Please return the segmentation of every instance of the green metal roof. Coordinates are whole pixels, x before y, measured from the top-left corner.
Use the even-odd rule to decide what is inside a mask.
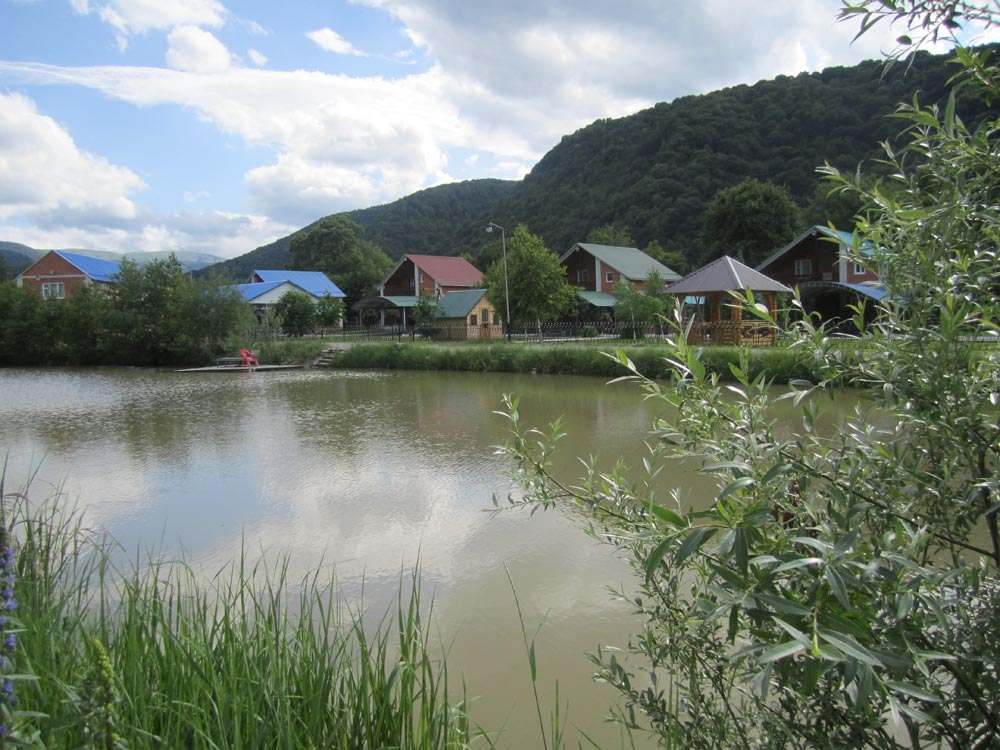
[[[559,259],[561,263],[579,248],[613,268],[626,278],[630,280],[645,280],[651,270],[657,270],[666,282],[670,282],[678,280],[682,277],[670,268],[659,262],[637,248],[630,247],[608,246],[589,243],[577,243]]]
[[[473,311],[486,294],[486,289],[474,289],[466,291],[452,291],[443,295],[438,308],[437,317],[444,318],[463,318]]]
[[[602,292],[582,291],[578,291],[577,294],[588,303],[596,307],[613,307],[615,303],[615,298],[613,294]]]
[[[407,308],[415,306],[419,298],[416,296],[383,296],[382,298],[398,308]]]

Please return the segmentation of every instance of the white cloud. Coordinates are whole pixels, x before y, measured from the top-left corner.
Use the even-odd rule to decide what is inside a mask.
[[[345,55],[367,56],[367,53],[356,49],[336,32],[328,27],[325,27],[314,31],[309,32],[305,35],[322,49],[329,52]]]
[[[224,71],[232,65],[233,59],[226,47],[212,33],[193,26],[182,26],[172,30],[167,37],[168,47],[166,54],[166,62],[171,68],[198,73],[215,73]]]
[[[299,229],[301,225],[282,224],[261,216],[208,211],[209,212],[164,214],[142,213],[129,222],[121,224],[59,225],[41,223],[33,226],[24,226],[18,223],[5,224],[0,220],[0,236],[9,241],[18,242],[37,248],[59,248],[72,247],[98,249],[115,252],[194,251],[229,258],[238,256]]]
[[[474,166],[482,173],[518,179],[563,136],[601,117],[616,117],[686,94],[878,56],[895,34],[889,30],[850,46],[855,26],[834,23],[839,0],[778,0],[750,5],[717,0],[689,3],[676,0],[626,0],[610,10],[604,0],[520,0],[483,4],[459,0],[352,0],[384,10],[400,22],[402,35],[414,45],[395,58],[429,60],[431,68],[394,78],[346,76],[307,71],[278,71],[243,68],[208,29],[236,19],[217,0],[70,0],[77,13],[97,13],[116,29],[123,45],[130,35],[154,29],[169,30],[168,68],[109,67],[69,68],[34,63],[0,62],[0,76],[30,85],[79,85],[137,106],[174,105],[185,108],[221,132],[271,152],[243,175],[251,212],[297,227],[330,212],[382,203],[449,178],[449,155],[455,149],[482,156]],[[75,158],[120,187],[87,197],[118,221],[105,240],[115,243],[118,231],[137,231],[142,243],[204,240],[179,226],[179,218],[129,216],[131,192],[143,186],[137,175],[79,151]],[[5,188],[11,196],[42,189],[53,208],[74,203],[69,197],[52,198],[61,189],[71,194],[84,180],[49,187],[45,168]],[[322,28],[307,34],[321,48],[337,54],[364,55],[332,29]],[[41,199],[9,199],[0,210],[38,212]],[[230,236],[264,235],[274,226],[248,220]],[[258,50],[249,50],[246,57],[257,67],[269,62]],[[56,129],[76,152],[71,138],[52,121],[33,113]],[[0,167],[0,184],[16,173]],[[230,227],[230,222],[213,218],[208,225]]]
[[[266,65],[268,61],[268,57],[255,49],[249,49],[247,54],[253,64],[259,67],[262,67]]]
[[[143,33],[150,30],[164,30],[183,25],[210,26],[219,26],[223,24],[226,13],[224,6],[216,0],[170,0],[166,3],[162,0],[109,0],[105,3],[93,5],[87,0],[70,0],[74,11],[80,14],[87,14],[96,11],[102,19],[123,34]]]
[[[104,159],[79,150],[67,131],[51,118],[39,113],[31,100],[19,94],[0,95],[0,220],[25,217],[37,222],[87,225],[128,220],[135,216],[136,208],[129,196],[146,186],[131,170],[111,164]]]

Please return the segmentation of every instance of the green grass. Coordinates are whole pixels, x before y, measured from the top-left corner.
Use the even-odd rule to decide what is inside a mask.
[[[16,548],[18,644],[7,667],[35,676],[15,683],[19,709],[43,714],[14,716],[7,745],[13,735],[50,748],[246,748],[466,748],[478,735],[468,720],[465,700],[451,695],[446,667],[428,644],[416,577],[401,589],[397,607],[375,627],[364,627],[359,613],[344,611],[332,583],[316,572],[293,586],[285,565],[248,567],[244,558],[206,583],[184,563],[142,562],[121,576],[112,568],[104,542],[87,536],[77,516],[54,501],[31,506],[23,495],[4,496],[6,521]]]
[[[497,343],[486,346],[438,346],[426,343],[385,343],[356,344],[348,350],[338,354],[333,367],[360,369],[441,370],[591,375],[610,378],[626,374],[624,367],[605,354],[615,352],[617,347],[599,348],[592,345],[578,346],[563,344],[549,346]],[[810,360],[798,351],[777,347],[772,349],[753,350],[750,355],[750,369],[753,376],[762,371],[777,382],[784,383],[794,379],[815,379],[817,375]],[[643,373],[652,378],[666,378],[671,374],[672,366],[667,359],[669,350],[661,345],[639,345],[621,347]],[[700,356],[710,372],[717,372],[723,380],[732,380],[731,366],[739,363],[739,350],[733,347],[706,347]]]

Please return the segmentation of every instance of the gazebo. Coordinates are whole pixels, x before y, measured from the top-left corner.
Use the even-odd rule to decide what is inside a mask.
[[[776,323],[768,324],[755,316],[743,321],[741,303],[732,293],[744,296],[748,288],[765,306],[774,320],[778,292],[792,293],[792,289],[728,256],[724,256],[690,274],[667,288],[665,292],[683,298],[686,322],[693,317],[687,341],[694,344],[710,343],[761,346],[773,345],[778,330]]]

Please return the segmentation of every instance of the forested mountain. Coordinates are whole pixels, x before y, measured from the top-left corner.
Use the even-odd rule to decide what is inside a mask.
[[[624,118],[598,121],[562,139],[496,209],[499,222],[525,223],[558,253],[584,238],[591,229],[608,223],[627,227],[640,247],[656,239],[664,249],[680,251],[692,260],[701,254],[700,235],[705,207],[719,190],[753,177],[783,186],[802,208],[816,195],[818,180],[815,169],[825,162],[852,173],[861,161],[867,169],[877,169],[881,141],[893,138],[901,127],[890,115],[900,102],[910,102],[917,93],[923,105],[941,101],[947,80],[955,71],[944,56],[917,55],[910,65],[898,64],[886,71],[884,62],[872,62],[738,86],[705,95],[683,97]]]
[[[0,258],[5,264],[7,269],[19,269],[29,265],[41,256],[40,252],[28,246],[19,243],[4,241],[0,241]]]
[[[490,238],[482,229],[492,220],[512,231],[521,222],[542,237],[550,251],[561,253],[599,227],[612,224],[627,230],[641,248],[656,240],[664,250],[681,252],[694,264],[702,255],[702,228],[706,208],[718,191],[752,178],[782,186],[800,208],[810,207],[820,185],[815,169],[825,162],[851,172],[863,161],[865,170],[877,173],[882,141],[894,139],[901,125],[891,115],[900,102],[940,103],[953,70],[945,57],[919,53],[907,64],[900,63],[887,70],[882,60],[738,86],[703,95],[685,96],[623,118],[601,120],[562,138],[521,181],[475,180],[425,189],[389,204],[348,212],[348,216],[365,229],[365,238],[378,244],[393,259],[407,252],[452,255],[478,252]],[[283,268],[290,264],[290,235],[237,258],[210,267],[242,280],[256,268]],[[959,100],[958,112],[969,121],[980,115]],[[803,224],[826,221],[815,210],[805,214]]]
[[[490,219],[510,229],[523,222],[555,252],[563,252],[597,227],[611,223],[627,229],[642,248],[655,239],[667,251],[679,251],[694,263],[702,254],[701,231],[706,207],[718,191],[752,177],[784,187],[799,206],[806,208],[818,193],[817,166],[827,163],[852,172],[860,164],[877,174],[882,141],[894,139],[901,127],[891,115],[901,102],[940,103],[954,70],[945,57],[919,53],[911,62],[886,69],[883,60],[732,87],[705,95],[685,96],[623,118],[600,120],[562,139],[520,183],[483,179],[427,189],[386,205],[348,213],[366,229],[366,235],[394,258],[405,252],[437,254],[476,253],[488,240],[481,227]],[[223,265],[240,278],[256,267],[280,267],[290,259],[287,237]],[[978,116],[959,100],[958,112],[970,120]],[[810,216],[808,221],[823,221],[821,216]]]
[[[463,252],[474,252],[480,245],[491,209],[517,186],[518,182],[493,179],[480,179],[428,188],[388,204],[347,212],[347,216],[365,229],[365,239],[375,242],[394,260],[407,253],[443,255],[457,255]],[[212,271],[221,271],[234,279],[245,280],[256,269],[282,269],[291,263],[290,243],[292,234],[246,254],[212,267]],[[315,222],[299,231],[307,230],[314,226]]]

